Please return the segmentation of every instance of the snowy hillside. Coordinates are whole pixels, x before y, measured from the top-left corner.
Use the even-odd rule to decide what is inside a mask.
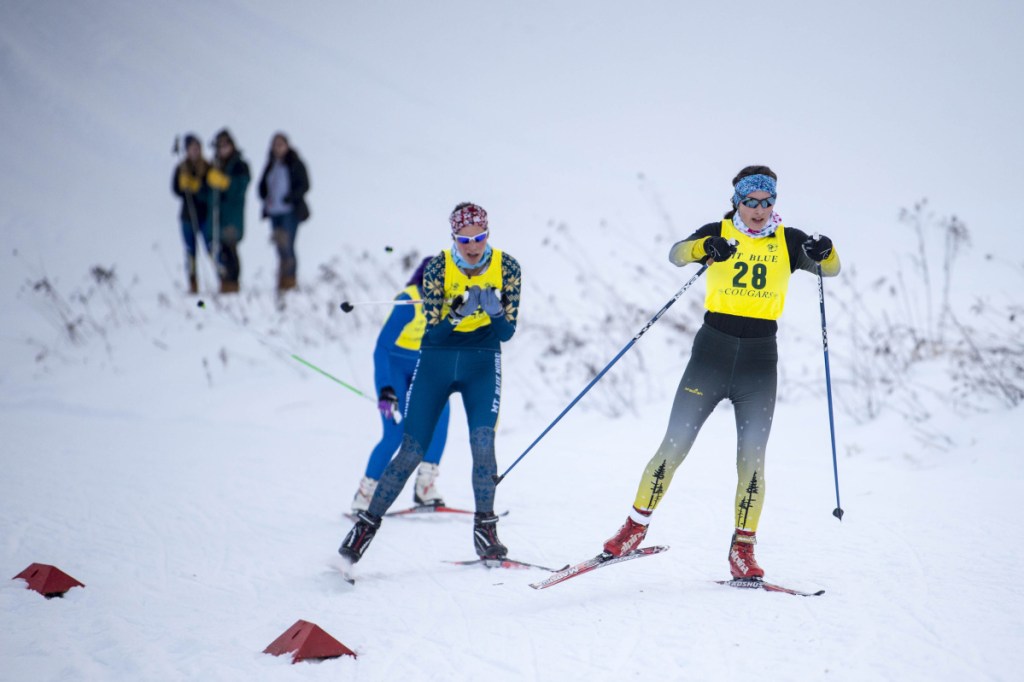
[[[1022,417],[1021,260],[1005,244],[1016,220],[1005,197],[1024,181],[1020,94],[1014,90],[1024,9],[993,1],[963,9],[915,3],[827,7],[794,2],[699,7],[675,3],[519,3],[502,8],[467,2],[280,5],[260,2],[147,4],[107,0],[101,3],[13,2],[0,7],[0,121],[7,132],[0,224],[7,248],[0,255],[0,568],[11,578],[33,562],[54,564],[86,584],[50,601],[0,573],[0,680],[790,680],[1014,680],[1023,665],[1024,591],[1011,579],[1021,552],[1012,512],[1024,474],[1016,420]],[[295,353],[360,388],[372,388],[371,350],[384,308],[339,312],[339,301],[391,298],[417,257],[445,247],[447,213],[457,201],[476,200],[491,212],[494,241],[524,264],[524,297],[519,332],[507,346],[497,461],[504,470],[694,272],[665,262],[668,245],[723,213],[732,174],[750,162],[767,162],[781,173],[779,210],[788,223],[833,236],[845,260],[843,276],[826,283],[844,521],[837,523],[816,284],[805,272],[794,276],[780,330],[780,400],[773,427],[758,557],[773,581],[826,594],[811,598],[723,589],[735,480],[735,432],[730,405],[718,406],[655,516],[648,539],[672,550],[536,592],[527,586],[546,573],[454,566],[444,561],[473,558],[470,522],[459,517],[387,520],[351,587],[332,569],[350,501],[379,428],[373,404],[295,362]],[[556,567],[594,555],[628,512],[642,467],[660,440],[702,308],[700,281],[498,487],[502,537],[517,559]],[[298,234],[300,290],[279,301],[273,293],[275,254],[250,190],[240,296],[216,295],[208,268],[199,297],[185,295],[175,203],[169,191],[174,137],[195,130],[206,140],[228,124],[257,174],[274,130],[286,131],[311,168],[313,217]],[[359,656],[299,665],[260,652],[299,618],[316,623]],[[464,412],[456,403],[439,485],[450,505],[472,506]]]

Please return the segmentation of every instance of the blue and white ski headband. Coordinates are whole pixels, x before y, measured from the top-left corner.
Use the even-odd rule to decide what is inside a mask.
[[[769,176],[761,174],[757,174],[744,177],[736,184],[732,202],[735,207],[746,197],[753,192],[758,191],[764,191],[774,197],[777,195],[776,186],[776,180]]]

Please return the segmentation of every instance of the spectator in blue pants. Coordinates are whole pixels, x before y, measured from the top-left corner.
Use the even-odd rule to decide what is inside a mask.
[[[212,245],[209,233],[209,189],[205,181],[210,165],[203,156],[201,142],[197,135],[190,133],[185,136],[185,156],[176,167],[172,179],[172,192],[181,198],[180,223],[185,250],[187,279],[190,293],[197,293],[198,285],[196,261],[197,249],[197,234],[202,235],[208,252],[212,254]]]

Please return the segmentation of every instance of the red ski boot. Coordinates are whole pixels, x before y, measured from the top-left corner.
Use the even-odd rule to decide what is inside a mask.
[[[648,526],[634,520],[634,516],[644,516],[634,510],[615,535],[604,543],[603,549],[607,553],[617,557],[624,555],[636,549],[645,538]]]
[[[737,529],[732,538],[731,546],[728,557],[731,573],[734,579],[762,579],[765,573],[758,564],[754,555],[754,547],[756,540],[754,532]]]

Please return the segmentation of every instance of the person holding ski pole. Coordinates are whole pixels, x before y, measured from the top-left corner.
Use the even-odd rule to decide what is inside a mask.
[[[490,245],[488,215],[482,207],[471,203],[459,203],[449,217],[452,245],[431,260],[424,271],[423,306],[427,325],[408,398],[401,449],[384,470],[368,509],[358,513],[356,522],[338,550],[349,566],[360,560],[381,525],[382,518],[402,490],[415,467],[420,463],[438,420],[451,394],[460,391],[467,416],[472,457],[472,483],[475,501],[475,514],[473,532],[475,551],[481,559],[503,559],[508,555],[496,532],[498,518],[494,511],[496,462],[495,451],[495,428],[499,415],[501,382],[501,344],[510,340],[516,330],[520,302],[521,274],[520,265],[512,256]]]
[[[206,181],[209,165],[202,152],[202,146],[197,135],[191,133],[184,135],[185,154],[175,168],[172,178],[172,192],[181,199],[180,219],[181,231],[185,249],[186,271],[189,293],[198,293],[198,283],[196,259],[197,249],[197,235],[203,239],[208,252],[212,255],[211,237],[209,227],[208,195],[209,191]],[[178,148],[176,138],[175,152]]]
[[[351,506],[354,514],[368,509],[384,469],[402,442],[403,430],[398,416],[406,412],[406,396],[419,360],[421,340],[428,325],[422,302],[410,305],[395,305],[378,335],[374,351],[374,375],[383,430],[382,438],[373,449]],[[449,417],[449,405],[446,401],[418,470],[414,490],[414,502],[418,505],[444,506],[444,501],[436,486],[440,462],[446,442]],[[421,262],[402,291],[396,296],[395,301],[423,300],[423,281],[425,268],[434,257],[430,255]]]
[[[221,280],[220,293],[237,293],[239,289],[240,264],[236,246],[244,236],[244,208],[246,191],[250,181],[250,168],[243,159],[229,130],[225,128],[218,132],[213,142],[215,149],[214,163],[207,176],[207,182],[211,189],[211,214],[213,241],[218,251],[218,267]]]
[[[263,201],[262,216],[271,220],[272,240],[277,248],[279,262],[277,290],[281,292],[296,288],[297,261],[295,251],[295,243],[299,224],[310,218],[310,211],[304,196],[309,191],[310,183],[306,166],[296,151],[291,147],[288,139],[284,133],[278,132],[273,135],[268,156],[258,187],[260,197]]]
[[[735,524],[727,559],[734,580],[761,579],[765,574],[754,557],[754,546],[765,493],[765,454],[776,401],[777,375],[776,323],[782,313],[791,273],[799,269],[817,274],[819,265],[824,276],[836,276],[840,270],[840,260],[829,237],[810,236],[798,229],[785,226],[775,209],[777,176],[768,166],[747,166],[733,180],[732,206],[722,220],[705,225],[670,249],[669,260],[676,266],[713,260],[708,270],[704,323],[696,335],[689,360],[677,390],[665,436],[643,472],[630,513],[619,531],[604,543],[604,552],[619,557],[637,548],[646,535],[652,515],[668,489],[675,472],[689,452],[702,425],[719,402],[727,397],[734,404],[738,443],[736,452],[738,479],[735,498]]]

